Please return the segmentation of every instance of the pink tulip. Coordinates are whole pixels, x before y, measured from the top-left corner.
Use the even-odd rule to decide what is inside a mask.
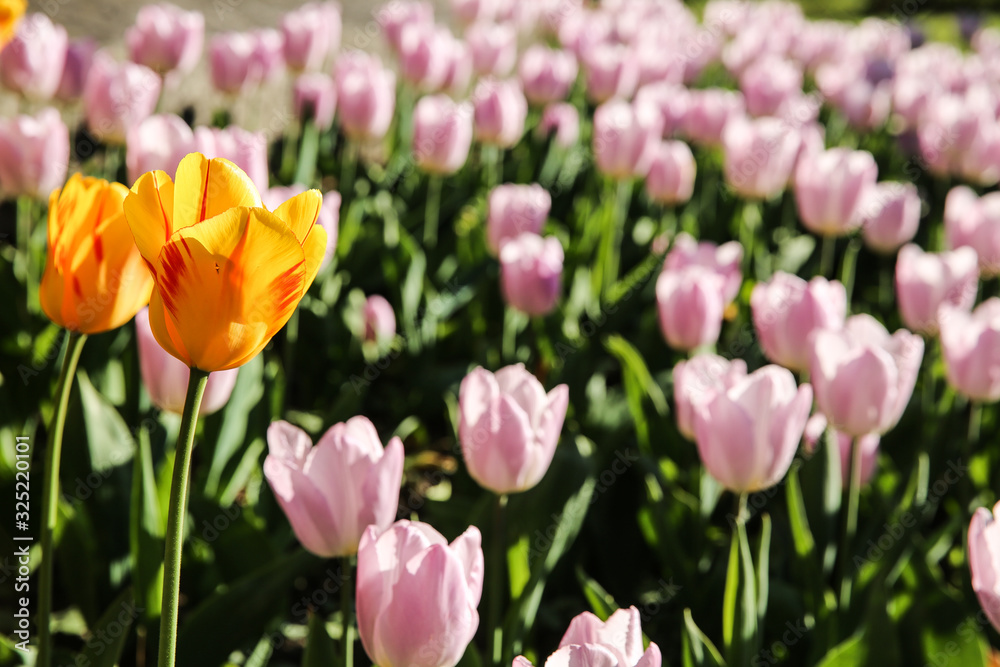
[[[698,354],[688,360],[678,362],[673,371],[674,397],[678,430],[689,440],[695,440],[695,415],[700,405],[711,398],[715,393],[729,389],[747,375],[746,362],[740,359],[729,360],[713,354]]]
[[[649,170],[661,131],[660,118],[656,109],[648,104],[630,103],[619,100],[611,100],[598,107],[594,114],[593,148],[598,169],[606,175],[616,180],[645,176]]]
[[[1000,192],[989,192],[978,199],[972,190],[964,186],[958,186],[950,191],[946,198],[944,214],[945,237],[950,248],[957,248],[967,246],[973,248],[978,255],[980,270],[984,277],[991,277],[1000,273]]]
[[[412,149],[418,165],[427,172],[438,174],[449,174],[458,171],[464,164],[467,158],[473,134],[472,109],[468,103],[455,103],[449,97],[442,95],[435,95],[422,97],[416,105],[413,115],[414,129]]]
[[[68,40],[67,32],[61,25],[53,24],[47,15],[42,13],[29,13],[18,23],[13,39],[0,49],[0,83],[11,91],[19,93],[32,100],[47,101],[55,95],[59,87],[67,56]]]
[[[832,61],[819,68],[816,72],[817,86],[824,97],[845,116],[852,127],[864,130],[871,130],[884,124],[890,113],[892,102],[892,85],[891,72],[879,72],[878,64],[867,61],[861,58],[852,58],[845,61]]]
[[[939,311],[941,343],[948,382],[961,393],[975,401],[994,402],[1000,399],[1000,298],[993,297],[984,301],[970,313],[962,308],[957,308],[946,304]]]
[[[266,190],[269,182],[269,172],[267,164],[267,138],[264,132],[251,132],[232,125],[223,129],[203,127],[199,127],[194,130],[194,149],[210,158],[219,157],[227,159],[239,166],[251,179],[260,191]]]
[[[715,342],[719,337],[726,302],[723,297],[724,281],[722,276],[700,266],[691,266],[678,271],[663,270],[657,281],[656,292],[661,330],[668,344],[674,349],[687,351]]]
[[[238,94],[258,84],[263,78],[263,67],[256,56],[259,43],[257,36],[251,33],[241,33],[233,32],[214,35],[209,42],[209,57],[210,73],[214,87],[221,92],[233,95]]]
[[[639,79],[638,63],[631,49],[624,45],[604,43],[581,55],[584,65],[587,95],[594,103],[601,103],[613,98],[630,99],[635,92]]]
[[[471,50],[473,66],[476,73],[482,76],[491,76],[505,77],[511,73],[517,60],[517,33],[514,27],[508,24],[476,23],[470,27],[466,33],[466,38]]]
[[[874,433],[861,436],[858,440],[858,445],[861,450],[861,480],[862,486],[867,485],[873,476],[876,468],[880,436]],[[841,472],[841,482],[845,488],[849,486],[853,451],[852,446],[854,440],[851,436],[834,430],[833,434],[837,441]],[[827,429],[827,418],[820,413],[815,413],[806,424],[803,436],[804,445],[808,451],[814,452],[818,449]]]
[[[980,126],[979,133],[976,139],[969,148],[958,155],[958,172],[967,180],[981,186],[988,186],[995,185],[1000,179],[1000,127],[995,123],[986,123]]]
[[[342,29],[342,22],[339,5],[335,2],[310,2],[284,15],[281,21],[281,30],[284,38],[283,55],[288,67],[295,71],[314,71],[321,68],[328,55],[339,49]]]
[[[638,71],[638,86],[661,84],[680,85],[686,80],[687,71],[692,62],[687,55],[704,56],[708,49],[701,49],[686,51],[680,44],[686,36],[690,41],[692,34],[684,35],[672,49],[664,44],[664,40],[677,36],[675,31],[663,25],[646,25],[631,44],[633,55]]]
[[[182,158],[193,150],[194,135],[192,130],[180,117],[173,114],[159,114],[148,117],[128,130],[126,145],[126,161],[130,183],[134,182],[143,174],[149,171],[161,170],[173,175]]]
[[[396,333],[396,321],[394,312],[390,303],[383,297],[379,295],[372,295],[367,298],[363,310],[363,316],[364,326],[363,339],[368,342],[374,342],[379,343],[391,341]]]
[[[524,127],[527,114],[527,102],[517,80],[495,81],[486,79],[479,82],[473,95],[475,131],[476,138],[484,143],[498,146],[502,148],[510,148],[519,141],[524,132]]]
[[[142,381],[153,404],[165,411],[182,415],[186,399],[190,370],[187,365],[164,350],[156,340],[149,323],[148,308],[142,308],[135,317],[138,351]],[[205,388],[199,413],[202,417],[218,412],[228,401],[236,384],[239,368],[211,373]]]
[[[869,315],[863,314],[848,318],[842,330],[820,330],[813,334],[810,367],[811,379],[819,408],[837,430],[856,437],[872,433],[884,434],[898,422],[911,397],[923,355],[924,343],[920,337],[902,329],[891,336],[881,324]]]
[[[869,189],[863,196],[858,211],[862,224],[862,233],[866,245],[873,250],[886,254],[892,254],[904,244],[912,240],[918,230],[921,210],[921,201],[916,187],[913,183],[881,182]]]
[[[939,327],[939,310],[945,303],[967,312],[971,309],[975,301],[978,283],[978,263],[975,251],[966,246],[950,252],[926,253],[917,245],[909,244],[901,248],[897,257],[895,278],[897,298],[901,316],[906,326],[912,330],[929,335],[936,335]]]
[[[260,73],[261,80],[265,82],[273,80],[285,69],[285,63],[283,50],[284,46],[284,39],[282,33],[273,29],[256,29],[251,32],[255,40],[255,44],[252,59],[256,68]]]
[[[540,105],[563,101],[568,94],[570,87],[577,77],[578,65],[575,57],[569,51],[553,50],[541,45],[535,45],[528,48],[522,56],[519,67],[519,76],[526,96],[530,103]]]
[[[695,432],[699,455],[707,471],[728,490],[741,493],[756,492],[773,486],[784,477],[797,450],[811,408],[813,392],[808,384],[797,387],[794,377],[787,369],[772,365],[759,369],[701,403],[695,413]]]
[[[579,137],[579,114],[576,108],[569,103],[557,102],[546,106],[537,130],[543,137],[555,132],[554,144],[563,148],[568,148],[576,144]]]
[[[125,37],[131,60],[162,74],[176,70],[181,73],[189,73],[200,60],[204,44],[204,17],[199,11],[185,11],[175,5],[165,3],[141,7],[136,17],[136,23],[126,31]]]
[[[703,90],[692,90],[687,97],[688,107],[681,123],[683,134],[696,144],[713,147],[722,145],[724,131],[730,120],[741,117],[744,113],[745,102],[741,93],[718,89],[705,89]]]
[[[802,92],[803,80],[803,73],[800,68],[787,60],[773,55],[764,55],[745,69],[740,77],[740,88],[744,96],[748,112],[755,116],[770,116],[777,115],[778,111],[787,100]]]
[[[456,38],[448,31],[447,36],[443,38],[442,43],[445,47],[446,63],[445,75],[441,85],[441,90],[446,91],[457,97],[464,96],[469,88],[473,72],[473,67],[471,53],[469,46],[465,41]]]
[[[364,534],[374,536],[390,528],[398,507],[404,460],[403,444],[398,437],[393,437],[384,449],[372,423],[364,416],[356,416],[343,423],[335,424],[313,445],[307,433],[284,421],[273,422],[267,430],[268,453],[263,466],[264,475],[299,540],[306,549],[320,557],[348,556],[357,553]]]
[[[405,27],[411,25],[434,26],[434,10],[432,4],[424,1],[404,0],[397,1],[384,4],[377,11],[376,21],[380,25],[386,36],[389,45],[395,53],[399,54],[401,50],[402,34]]]
[[[487,226],[487,243],[492,254],[497,255],[505,243],[525,232],[540,234],[551,207],[551,195],[538,184],[524,185],[506,184],[497,186],[490,192],[488,199]]]
[[[95,56],[84,88],[83,101],[86,120],[90,131],[105,142],[118,144],[123,143],[129,130],[153,113],[160,95],[161,79],[154,71],[144,66],[128,62],[118,63],[106,51],[100,51]]]
[[[68,46],[60,81],[56,94],[56,98],[65,102],[75,101],[82,96],[87,77],[97,49],[97,43],[88,37],[70,42]]]
[[[33,116],[21,115],[8,118],[0,118],[0,193],[8,197],[26,195],[44,201],[54,189],[61,187],[66,179],[70,152],[69,143],[69,132],[58,111],[48,106]]]
[[[479,625],[478,607],[483,588],[484,562],[479,529],[472,526],[450,544],[429,524],[401,520],[380,536],[372,526],[364,533],[358,553],[357,584],[357,609],[358,627],[364,648],[372,662],[382,667],[454,667],[463,656]]]
[[[807,229],[817,234],[828,236],[842,236],[861,226],[860,205],[867,190],[875,186],[877,175],[877,166],[871,154],[866,151],[854,151],[843,148],[833,148],[817,154],[804,156],[797,166],[795,176],[795,193],[800,219]]]
[[[315,72],[309,72],[298,75],[293,88],[293,105],[296,114],[302,124],[311,119],[321,131],[329,129],[332,125],[337,99],[336,89],[333,79],[326,74]]]
[[[779,271],[775,273],[770,282],[755,285],[750,300],[754,324],[761,346],[769,360],[799,373],[809,368],[811,349],[809,338],[813,332],[826,329],[837,330],[844,326],[846,314],[846,291],[842,283],[817,276],[808,282],[794,275]]]
[[[355,140],[381,140],[385,135],[391,123],[395,107],[396,78],[392,71],[383,67],[379,58],[356,49],[340,57],[335,68],[336,89],[339,107],[339,122],[345,133]]]
[[[568,405],[568,388],[566,384],[559,385],[546,394],[541,384],[522,364],[504,367],[495,374],[478,367],[462,380],[459,397],[459,436],[466,465],[472,478],[483,487],[499,494],[527,491],[537,485],[548,469],[557,446]]]
[[[664,137],[672,136],[680,131],[689,108],[690,104],[691,93],[683,86],[667,82],[658,82],[642,86],[636,94],[635,101],[640,104],[649,103],[653,104],[660,112]]]
[[[399,49],[400,67],[403,78],[408,82],[421,90],[433,92],[443,89],[452,63],[452,43],[455,39],[448,30],[442,27],[417,23],[404,26],[401,32]]]
[[[687,144],[679,141],[669,141],[658,144],[654,150],[652,162],[645,183],[647,193],[652,200],[665,205],[674,205],[688,201],[692,196],[695,178],[696,166],[693,154]]]
[[[798,131],[777,118],[765,117],[753,120],[739,117],[728,122],[723,133],[724,171],[726,182],[739,196],[750,199],[765,199],[775,196],[784,190],[789,181],[800,147],[801,140]]]
[[[968,538],[968,558],[971,575],[971,585],[986,616],[995,629],[1000,630],[1000,523],[996,522],[1000,515],[1000,503],[996,504],[992,512],[986,508],[977,509],[969,525]]]
[[[287,186],[278,186],[272,187],[265,191],[261,192],[261,199],[264,205],[268,210],[273,211],[279,207],[288,200],[306,191],[308,189],[303,185],[297,183]]]
[[[633,606],[626,609],[618,609],[603,622],[591,612],[584,612],[573,618],[559,645],[559,649],[546,660],[545,667],[661,667],[662,656],[658,645],[653,642],[643,651],[643,636],[639,611]],[[513,667],[531,667],[531,663],[523,656],[518,656],[513,663]]]
[[[732,241],[720,245],[710,242],[698,242],[687,233],[682,232],[676,236],[672,246],[664,261],[663,271],[679,271],[691,266],[699,266],[719,275],[723,279],[722,296],[726,304],[735,299],[742,283],[742,275],[741,264],[743,256],[743,248],[738,242]]]
[[[340,210],[342,199],[341,194],[333,190],[324,194],[317,222],[327,232],[327,243],[323,259],[320,266],[321,270],[333,259],[337,246]]]
[[[553,311],[560,296],[564,255],[563,248],[556,237],[542,237],[527,230],[516,237],[505,242],[500,249],[499,256],[501,268],[501,289],[504,299],[508,305],[531,316],[543,316]]]

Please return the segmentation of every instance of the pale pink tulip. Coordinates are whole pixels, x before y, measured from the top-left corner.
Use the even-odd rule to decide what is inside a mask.
[[[665,205],[674,205],[688,201],[692,196],[696,172],[696,165],[693,154],[687,144],[679,141],[667,141],[657,145],[654,151],[651,165],[646,177],[645,185],[647,193],[652,200]]]
[[[149,171],[161,170],[173,175],[182,158],[194,150],[194,135],[192,130],[180,117],[173,114],[159,114],[148,117],[128,130],[126,144],[126,161],[129,181],[134,183],[141,175]]]
[[[873,433],[858,437],[858,445],[861,450],[861,482],[863,486],[868,484],[873,476],[877,465],[878,448],[880,443],[880,436]],[[815,453],[825,436],[828,424],[826,417],[820,413],[816,413],[807,421],[802,439],[807,450]],[[837,442],[841,473],[841,483],[846,489],[850,483],[850,468],[852,461],[852,445],[855,439],[850,436],[834,430],[833,434]]]
[[[364,325],[363,340],[370,342],[381,343],[391,341],[396,333],[396,321],[394,312],[390,303],[383,296],[377,295],[367,297],[363,310],[363,319]]]
[[[52,22],[45,13],[31,13],[24,16],[18,24],[12,40],[0,49],[0,83],[9,90],[19,93],[32,100],[46,101],[52,98],[59,88],[67,57],[68,37],[65,28]]]
[[[497,255],[504,244],[524,232],[540,234],[551,207],[551,196],[542,186],[535,184],[528,185],[504,184],[495,187],[490,193],[488,199],[487,224],[487,243],[492,254]]]
[[[281,30],[284,38],[283,47],[284,59],[288,67],[295,72],[320,70],[328,56],[339,48],[342,29],[340,6],[335,2],[310,2],[284,15],[281,21]]]
[[[775,116],[786,101],[802,92],[803,80],[803,72],[798,66],[778,56],[764,55],[745,69],[740,77],[740,88],[745,98],[747,110],[753,116]]]
[[[517,60],[517,33],[515,28],[509,24],[477,23],[470,27],[466,33],[466,38],[471,50],[473,66],[476,73],[482,76],[491,76],[505,77],[512,72]]]
[[[624,45],[603,43],[583,54],[582,59],[584,67],[587,93],[590,100],[596,103],[601,103],[613,98],[628,99],[634,94],[639,80],[639,72],[638,63],[631,49]]]
[[[553,50],[541,45],[535,45],[528,48],[521,58],[519,68],[519,76],[526,96],[530,103],[540,105],[563,101],[568,94],[570,87],[577,77],[578,71],[578,64],[573,54],[567,51]]]
[[[297,116],[302,124],[311,119],[321,131],[331,128],[336,107],[337,97],[336,87],[332,78],[325,74],[317,72],[308,72],[299,75],[296,79],[293,88],[293,107]]]
[[[971,585],[977,596],[983,611],[995,629],[1000,630],[1000,524],[997,520],[1000,516],[1000,503],[996,503],[992,511],[986,508],[977,509],[970,523],[968,533],[968,559],[971,575]]]
[[[727,390],[747,375],[746,362],[741,359],[728,360],[715,354],[698,354],[688,360],[678,362],[673,371],[674,397],[678,430],[689,440],[695,440],[695,413],[700,405],[711,398],[716,392]]]
[[[135,25],[126,30],[125,37],[131,60],[162,74],[176,70],[181,74],[190,72],[199,61],[204,47],[204,16],[199,11],[187,11],[168,3],[143,6],[138,12]]]
[[[392,71],[384,67],[378,57],[356,50],[339,57],[335,69],[339,123],[347,135],[357,140],[379,140],[384,137],[391,123],[395,107],[396,78]]]
[[[68,44],[62,73],[56,96],[60,101],[69,102],[75,101],[81,98],[94,56],[97,51],[97,43],[89,38],[77,39]]]
[[[1000,274],[1000,192],[990,192],[978,198],[972,190],[964,186],[958,186],[950,191],[946,198],[944,214],[945,237],[950,248],[957,248],[965,246],[973,248],[978,256],[981,274],[987,278]]]
[[[723,133],[724,172],[726,182],[739,196],[750,199],[766,199],[781,193],[789,182],[801,144],[799,132],[783,121],[773,118],[765,117],[753,120],[739,117],[728,122]]]
[[[86,121],[91,132],[105,142],[117,144],[124,143],[128,131],[153,113],[160,95],[161,79],[154,71],[145,66],[129,62],[117,63],[107,52],[101,51],[95,55],[84,89],[83,100]]]
[[[501,289],[505,302],[512,307],[531,316],[544,316],[554,309],[561,293],[561,284],[564,256],[564,250],[556,237],[545,237],[526,231],[504,243],[499,252],[501,271]]]
[[[593,148],[598,169],[607,176],[617,180],[646,176],[661,133],[660,115],[651,104],[631,103],[620,100],[611,100],[598,107],[594,114]]]
[[[742,283],[742,273],[741,264],[743,256],[743,248],[737,241],[731,241],[720,245],[710,242],[699,242],[687,233],[683,232],[676,236],[664,262],[663,271],[679,271],[691,266],[699,266],[719,275],[722,279],[722,296],[726,304],[735,299]]]
[[[684,135],[696,144],[714,147],[722,144],[724,131],[730,120],[741,117],[744,113],[745,103],[743,96],[739,92],[717,89],[691,90],[688,99],[688,107],[681,123],[681,128]]]
[[[528,106],[517,80],[496,81],[485,79],[478,84],[473,95],[475,132],[476,138],[483,143],[509,148],[518,142],[523,134]]]
[[[568,148],[576,144],[579,137],[579,114],[576,108],[569,103],[557,102],[546,106],[537,130],[543,137],[555,132],[554,142],[559,147]]]
[[[260,191],[267,190],[269,182],[269,172],[267,164],[267,137],[263,131],[251,132],[237,126],[232,125],[223,129],[203,127],[199,127],[194,130],[194,149],[210,158],[219,157],[229,160],[241,168],[251,179]]]
[[[903,321],[910,330],[935,336],[939,328],[939,310],[943,304],[949,304],[966,312],[970,311],[975,301],[979,275],[977,255],[973,249],[964,247],[950,252],[926,253],[916,244],[907,244],[898,252],[895,276],[897,300]]]
[[[0,118],[0,195],[7,197],[29,196],[45,201],[53,190],[62,187],[67,175],[70,151],[69,142],[69,132],[58,111],[48,106],[33,116],[21,115],[8,118]]]
[[[209,60],[210,72],[213,85],[218,91],[232,95],[238,94],[258,84],[263,78],[263,66],[255,56],[259,45],[257,36],[251,33],[242,33],[232,32],[213,35],[209,43]]]
[[[1000,399],[1000,298],[992,297],[983,302],[971,312],[948,305],[943,306],[939,312],[941,344],[948,382],[961,393],[975,401],[994,402]]]
[[[669,346],[677,350],[687,351],[716,342],[720,333],[726,301],[723,297],[724,281],[722,276],[698,265],[693,265],[677,271],[666,270],[661,273],[657,281],[656,288],[660,327]]]
[[[912,240],[918,230],[921,210],[921,201],[916,187],[913,183],[881,182],[869,189],[863,196],[859,206],[859,213],[862,224],[862,234],[866,245],[873,250],[886,254],[892,254],[906,243]]]
[[[877,166],[871,153],[843,148],[834,148],[816,154],[804,156],[797,166],[795,176],[795,194],[800,218],[804,226],[814,233],[826,236],[841,236],[849,233],[861,225],[860,205],[869,188],[874,187],[877,179]]]
[[[376,21],[382,29],[392,50],[399,55],[401,48],[402,34],[405,27],[411,25],[434,26],[434,11],[433,6],[430,2],[409,0],[397,0],[382,5],[376,12]]]
[[[418,165],[426,171],[435,174],[450,174],[460,169],[466,161],[471,144],[473,132],[473,113],[470,103],[454,103],[449,97],[442,95],[435,95],[422,97],[416,105],[413,115],[414,129],[412,149]]]

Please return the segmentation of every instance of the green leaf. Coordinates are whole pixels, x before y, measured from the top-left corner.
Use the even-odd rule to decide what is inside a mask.
[[[246,437],[248,424],[252,410],[259,404],[264,394],[263,372],[264,366],[262,355],[259,356],[240,368],[235,388],[223,412],[223,420],[214,444],[209,472],[204,485],[205,493],[212,496],[217,494],[223,473],[230,460],[243,447]]]
[[[814,252],[816,241],[810,234],[804,234],[799,236],[786,239],[780,242],[778,246],[778,253],[774,267],[775,271],[782,271],[794,274],[805,264]]]
[[[684,608],[684,632],[685,654],[684,665],[692,667],[725,667],[726,663],[718,650],[708,637],[702,632],[695,622],[690,609]]]
[[[576,576],[590,605],[592,612],[603,621],[606,621],[609,616],[620,608],[611,594],[606,591],[597,581],[587,575],[579,565],[576,569]]]
[[[739,543],[736,531],[734,530],[731,541],[723,600],[723,643],[727,656],[732,656],[735,638],[736,606],[740,572],[739,565]]]
[[[81,655],[84,660],[76,662],[94,667],[114,667],[118,662],[129,635],[129,630],[139,614],[133,597],[131,588],[127,588],[118,596],[104,612],[90,632]]]
[[[130,550],[135,596],[145,619],[154,620],[159,618],[161,609],[163,562],[163,536],[165,528],[164,516],[161,512],[154,474],[148,433],[143,428],[139,433],[138,455],[134,459],[131,499],[130,524]]]
[[[816,667],[860,667],[867,664],[868,648],[862,633],[858,633],[831,649]]]
[[[343,661],[337,655],[336,646],[326,627],[326,619],[324,614],[317,612],[312,612],[309,617],[308,636],[303,658],[302,667],[329,667]]]
[[[758,556],[756,577],[757,585],[757,607],[756,611],[758,627],[764,627],[764,620],[767,612],[769,589],[769,560],[772,529],[770,515],[765,512],[762,516],[762,526]]]
[[[516,599],[520,597],[531,576],[531,572],[529,563],[530,541],[528,535],[521,535],[509,548],[507,553],[508,576],[511,592],[511,599]]]
[[[130,431],[114,406],[95,389],[84,370],[80,369],[77,374],[92,469],[98,472],[106,471],[129,462],[134,455],[135,445]]]

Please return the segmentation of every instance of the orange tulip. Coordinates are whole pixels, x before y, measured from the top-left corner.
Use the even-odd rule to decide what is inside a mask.
[[[27,9],[25,0],[0,0],[0,48],[2,48],[13,36],[19,21]]]
[[[165,350],[191,367],[211,372],[242,366],[256,356],[286,322],[313,281],[321,263],[326,245],[326,231],[316,224],[323,196],[313,189],[288,200],[273,212],[266,210],[252,181],[232,162],[219,158],[209,160],[197,152],[182,159],[173,182],[164,171],[147,172],[136,181],[123,206],[139,250],[153,274],[155,285],[149,308],[150,325],[156,339]]]
[[[48,226],[48,258],[41,282],[39,296],[43,311],[54,322],[65,328],[87,334],[97,333],[117,328],[130,320],[149,300],[152,288],[151,277],[133,240],[122,207],[129,190],[123,185],[75,173],[61,190],[56,190],[50,195]]]

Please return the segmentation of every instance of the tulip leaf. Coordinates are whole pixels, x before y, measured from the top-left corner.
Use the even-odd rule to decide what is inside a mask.
[[[127,640],[130,634],[129,630],[141,611],[133,599],[131,587],[122,591],[102,614],[95,625],[91,629],[83,649],[76,663],[96,667],[115,667],[118,663]]]
[[[80,369],[77,374],[92,469],[97,472],[104,472],[129,462],[134,455],[135,445],[130,431],[115,407],[100,394],[90,381],[85,371]]]
[[[222,415],[222,423],[214,440],[206,435],[206,442],[214,442],[210,467],[204,486],[206,494],[213,496],[217,494],[225,468],[233,457],[244,445],[251,413],[260,402],[264,394],[263,365],[262,354],[240,368],[235,387]]]
[[[778,250],[773,269],[777,271],[783,271],[792,274],[796,274],[812,255],[815,249],[816,242],[814,237],[808,233],[781,240],[778,244]]]
[[[726,663],[718,650],[708,637],[702,632],[695,622],[690,609],[686,608],[684,612],[684,632],[682,636],[684,645],[684,667],[725,667]]]
[[[527,535],[522,535],[508,548],[507,555],[508,576],[511,592],[511,599],[517,599],[521,595],[531,576],[529,564],[530,540]]]
[[[599,618],[604,621],[620,608],[611,594],[606,591],[597,581],[587,575],[584,571],[582,567],[576,567],[576,576],[581,586],[593,613]]]
[[[302,667],[327,667],[338,664],[338,657],[335,643],[328,631],[326,625],[326,616],[320,612],[312,612],[309,617],[308,630],[308,636],[303,658]]]
[[[138,455],[134,459],[131,499],[130,530],[130,549],[133,585],[138,605],[142,608],[143,617],[150,620],[159,618],[161,606],[163,563],[163,536],[165,528],[157,494],[148,434],[145,429],[139,431]]]

